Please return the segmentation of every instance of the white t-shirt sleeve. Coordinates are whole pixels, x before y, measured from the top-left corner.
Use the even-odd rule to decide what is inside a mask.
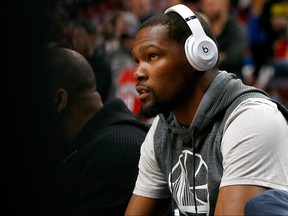
[[[141,147],[141,154],[139,162],[139,171],[135,187],[133,193],[134,194],[146,197],[158,199],[171,197],[171,194],[164,176],[159,167],[155,157],[154,144],[153,139],[155,130],[159,120],[158,115],[154,120],[148,133]]]
[[[283,189],[288,191],[288,126],[286,120],[278,109],[275,103],[265,99],[254,98],[243,101],[231,114],[228,119],[224,128],[224,133],[221,145],[221,149],[223,157],[223,175],[220,187],[231,185],[255,185],[273,188]]]

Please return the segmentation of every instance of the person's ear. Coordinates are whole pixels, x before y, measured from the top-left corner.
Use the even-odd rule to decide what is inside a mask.
[[[62,88],[61,88],[57,90],[56,95],[56,99],[55,97],[56,103],[56,108],[58,113],[61,113],[63,111],[67,104],[68,100],[68,94],[66,90]]]

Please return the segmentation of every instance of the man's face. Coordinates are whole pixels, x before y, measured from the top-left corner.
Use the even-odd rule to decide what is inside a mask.
[[[134,76],[137,81],[136,88],[139,94],[139,98],[142,103],[141,114],[148,118],[153,117],[162,112],[170,112],[176,109],[186,101],[194,87],[193,80],[193,72],[194,70],[187,60],[185,55],[184,46],[174,41],[168,37],[168,31],[167,26],[161,25],[144,27],[137,34],[135,38],[134,46],[132,53],[137,64],[137,67],[134,73]]]
[[[91,45],[93,39],[91,35],[89,35],[83,27],[80,27],[78,26],[73,29],[71,40],[72,40],[72,46],[73,50],[77,51],[78,52],[86,57],[90,56],[89,55],[89,48]]]

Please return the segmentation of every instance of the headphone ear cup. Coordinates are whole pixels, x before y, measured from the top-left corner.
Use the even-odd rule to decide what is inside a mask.
[[[187,59],[192,66],[193,67],[197,70],[200,71],[204,71],[212,69],[215,65],[217,61],[218,57],[217,47],[213,40],[208,37],[207,37],[203,40],[196,42],[195,37],[192,35],[187,38],[187,39],[185,43],[185,52]]]

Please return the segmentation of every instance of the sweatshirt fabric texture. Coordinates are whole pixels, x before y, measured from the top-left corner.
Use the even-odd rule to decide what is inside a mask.
[[[140,155],[140,148],[142,143],[149,128],[149,126],[134,116],[121,99],[114,98],[108,100],[103,107],[90,120],[75,140],[66,144],[63,150],[62,158],[51,180],[50,188],[51,194],[51,209],[48,209],[49,215],[54,216],[59,215],[66,216],[111,215],[115,216],[119,215],[123,215],[131,196],[138,173],[138,162]]]

